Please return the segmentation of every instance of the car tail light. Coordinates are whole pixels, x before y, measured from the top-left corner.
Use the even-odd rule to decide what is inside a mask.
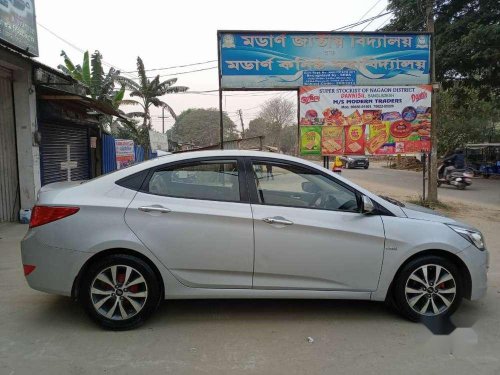
[[[78,207],[65,207],[43,206],[35,206],[32,211],[30,223],[29,227],[32,228],[40,226],[54,221],[59,220],[74,214],[78,212],[80,208]]]
[[[23,265],[24,275],[27,276],[33,272],[35,270],[36,266],[32,265]]]

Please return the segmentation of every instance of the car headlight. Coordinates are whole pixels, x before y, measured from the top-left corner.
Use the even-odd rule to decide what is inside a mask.
[[[349,162],[353,162],[355,160],[351,158],[347,158],[347,159]]]
[[[485,242],[482,233],[476,230],[465,228],[458,226],[448,224],[448,226],[479,249],[480,250],[484,250],[485,248]]]

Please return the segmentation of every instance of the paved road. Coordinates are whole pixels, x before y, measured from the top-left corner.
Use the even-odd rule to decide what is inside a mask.
[[[362,186],[371,187],[375,187],[379,190],[383,189],[386,185],[406,191],[409,195],[413,194],[417,196],[422,194],[422,173],[411,171],[404,171],[385,168],[380,164],[373,163],[368,170],[360,169],[355,169],[343,170],[342,175],[350,179],[354,182]],[[465,190],[461,191],[452,186],[443,186],[438,189],[439,199],[461,201],[466,203],[479,204],[487,206],[500,208],[500,179],[494,179],[474,178],[472,185]]]

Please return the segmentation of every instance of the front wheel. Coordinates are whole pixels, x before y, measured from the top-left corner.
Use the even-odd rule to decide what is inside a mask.
[[[466,188],[466,184],[464,183],[460,183],[456,185],[457,189],[460,190],[464,190]]]
[[[460,274],[455,264],[444,258],[437,256],[423,256],[408,263],[399,273],[399,275],[395,281],[394,292],[394,298],[397,308],[404,316],[413,321],[426,321],[434,319],[447,317],[454,313],[459,306],[463,296],[463,286]]]
[[[161,292],[159,282],[154,272],[148,264],[141,259],[131,255],[117,254],[101,259],[92,264],[83,277],[79,295],[85,310],[94,321],[105,328],[115,330],[123,330],[135,328],[145,322],[153,313],[159,304]]]
[[[369,168],[368,164],[367,166],[366,164],[364,167],[365,170]]]

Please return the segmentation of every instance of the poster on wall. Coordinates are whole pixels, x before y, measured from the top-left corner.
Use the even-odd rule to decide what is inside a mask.
[[[31,56],[39,56],[34,0],[0,0],[0,42],[5,41],[11,46]]]
[[[127,167],[135,163],[135,159],[134,144],[133,140],[115,139],[115,148],[117,168],[119,170]]]
[[[328,126],[323,126],[321,136],[321,153],[323,156],[327,156],[342,155],[343,151],[343,140],[344,132],[342,127]]]
[[[304,87],[300,88],[300,127],[339,127],[344,129],[342,151],[337,149],[335,153],[384,155],[426,152],[430,151],[431,105],[431,96],[432,88],[429,84],[418,86],[370,86]],[[328,151],[322,155],[333,155]],[[327,131],[322,134],[331,134]]]
[[[219,51],[219,68],[222,89],[263,88],[297,88],[303,86],[366,85],[416,85],[429,83],[430,40],[431,34],[326,32],[301,32],[289,31],[285,32],[263,31],[218,31]]]

